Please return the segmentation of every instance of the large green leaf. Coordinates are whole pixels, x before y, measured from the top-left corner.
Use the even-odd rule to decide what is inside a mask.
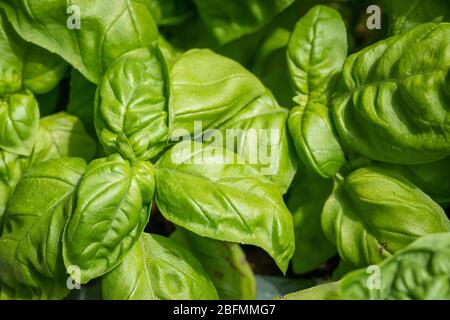
[[[33,298],[54,298],[59,299],[65,296],[68,292],[66,285],[66,270],[63,263],[62,250],[62,236],[66,221],[73,205],[74,193],[86,167],[84,160],[72,158],[48,161],[32,168],[20,181],[10,202],[5,218],[4,230],[0,239],[0,279],[7,285],[15,287],[14,283],[18,282],[32,291]]]
[[[169,82],[165,63],[160,50],[156,47],[138,49],[130,52],[117,59],[108,70],[98,88],[95,112],[95,124],[98,137],[107,153],[119,153],[124,157],[132,161],[139,160],[148,160],[156,156],[166,147],[168,138],[167,115],[167,107],[169,96]]]
[[[181,137],[192,136],[198,137],[204,134],[203,139],[206,143],[212,142],[219,147],[223,147],[235,152],[249,163],[256,166],[273,182],[278,185],[282,193],[286,192],[292,180],[296,170],[296,166],[289,139],[286,129],[287,110],[280,107],[271,94],[256,77],[236,62],[207,50],[191,50],[180,57],[171,70],[172,92],[170,103],[170,138],[172,142],[180,140]]]
[[[177,144],[162,156],[156,166],[156,200],[158,207],[166,219],[199,235],[219,240],[257,245],[267,251],[275,260],[284,273],[294,252],[294,234],[291,216],[283,201],[281,194],[275,186],[267,180],[256,170],[231,151],[211,145],[207,146],[197,142],[186,141]]]
[[[178,245],[173,241],[161,236],[144,233],[139,241],[121,264],[102,279],[102,290],[104,299],[121,300],[157,300],[162,299],[167,300],[186,299],[217,299],[218,296],[213,284],[201,265],[189,252]]]
[[[102,276],[120,264],[139,238],[149,218],[149,208],[154,194],[154,169],[150,162],[139,162],[132,166],[118,155],[109,156],[111,157],[94,160],[88,166],[78,188],[76,199],[76,205],[68,223],[64,235],[63,247],[64,263],[68,268],[73,265],[79,268],[80,283],[85,283],[92,279]]]
[[[24,39],[59,55],[77,69],[88,79],[94,83],[98,83],[101,77],[111,63],[118,57],[131,50],[151,45],[157,38],[157,31],[156,26],[146,4],[139,0],[116,0],[112,6],[110,0],[75,0],[68,2],[64,0],[1,0],[0,7],[4,9],[9,20],[19,35]],[[79,30],[75,24],[69,28],[72,22],[76,22],[77,18],[80,22]]]
[[[184,229],[179,228],[169,237],[174,240],[180,245],[184,247],[192,253],[199,261],[212,280],[218,292],[220,299],[243,300],[254,300],[256,297],[256,287],[255,278],[252,270],[240,245],[236,243],[224,242],[199,236]]]
[[[339,135],[353,149],[371,159],[400,164],[417,164],[435,161],[450,155],[450,119],[448,115],[448,107],[450,100],[450,91],[448,90],[450,58],[449,51],[450,23],[430,23],[421,25],[405,33],[379,42],[351,56],[346,60],[337,94],[333,102],[333,112]]]
[[[450,222],[442,208],[424,193],[399,173],[388,169],[375,167],[368,167],[354,171],[343,181],[337,181],[333,193],[326,202],[322,214],[322,227],[327,238],[335,244],[341,257],[348,262],[357,267],[378,263],[405,247],[419,237],[429,234],[450,231]]]

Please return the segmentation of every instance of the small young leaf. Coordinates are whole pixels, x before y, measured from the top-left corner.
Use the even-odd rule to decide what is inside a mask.
[[[337,77],[342,68],[347,52],[347,37],[344,23],[338,11],[326,6],[319,5],[314,7],[303,17],[297,23],[288,43],[287,56],[288,65],[295,90],[294,100],[298,105],[291,110],[288,122],[289,130],[291,134],[298,154],[308,170],[326,178],[334,176],[345,162],[345,158],[333,126],[330,113],[328,109],[328,101],[334,91]]]
[[[0,148],[6,151],[25,156],[30,156],[34,147],[39,125],[39,108],[36,100],[32,94],[28,92],[23,93],[17,93],[4,98],[0,97]]]
[[[142,160],[148,160],[155,157],[166,147],[168,138],[167,117],[167,107],[169,96],[169,82],[165,62],[160,50],[156,47],[139,49],[129,52],[116,60],[107,71],[100,84],[97,93],[97,99],[95,109],[95,124],[98,138],[108,154],[119,153],[125,158],[131,161]]]

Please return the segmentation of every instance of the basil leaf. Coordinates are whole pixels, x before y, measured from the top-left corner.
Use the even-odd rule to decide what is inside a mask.
[[[347,39],[345,27],[343,20],[338,11],[327,6],[317,5],[308,11],[306,15],[299,19],[290,37],[287,49],[288,65],[296,96],[294,100],[298,105],[306,106],[310,100],[326,101],[329,96],[333,93],[336,82],[336,77],[341,70],[347,54]]]
[[[288,43],[287,53],[289,70],[296,94],[294,100],[298,105],[291,110],[288,125],[298,154],[309,171],[313,172],[325,178],[334,176],[345,162],[345,158],[332,123],[330,113],[327,106],[329,97],[334,90],[337,76],[341,69],[347,54],[347,37],[344,23],[338,11],[326,6],[315,6],[303,17],[297,23]]]
[[[0,148],[6,151],[18,154],[18,155],[29,156],[32,152],[34,146],[39,124],[39,108],[36,100],[32,94],[28,92],[5,96],[5,98],[0,98]]]
[[[80,283],[85,283],[92,279],[102,276],[120,264],[139,238],[149,218],[149,208],[154,194],[154,170],[150,162],[139,162],[132,166],[118,155],[114,155],[109,157],[92,161],[88,166],[78,188],[76,199],[76,205],[65,230],[63,242],[63,254],[66,267],[75,266],[79,267]]]
[[[202,132],[195,132],[195,121],[201,121],[202,129],[216,128],[231,118],[266,91],[264,87],[257,78],[236,62],[230,59],[216,54],[209,50],[201,50],[197,49],[186,52],[177,60],[170,72],[171,86],[171,96],[169,108],[170,112],[170,137],[173,142],[189,133],[197,135]]]
[[[336,174],[345,162],[345,157],[329,115],[329,111],[326,104],[318,102],[310,102],[305,106],[297,106],[291,109],[288,121],[289,130],[295,145],[297,153],[308,171],[314,173],[323,178],[330,178]]]
[[[193,50],[186,53],[179,58],[171,70],[172,92],[170,103],[170,141],[178,141],[183,137],[190,135],[197,137],[204,133],[204,142],[212,142],[218,146],[231,150],[237,153],[249,163],[264,171],[271,181],[278,185],[282,193],[286,192],[292,180],[296,170],[296,166],[285,125],[287,115],[287,111],[279,106],[269,91],[267,91],[257,78],[237,63],[224,57],[215,54],[208,50]],[[227,135],[237,134],[237,141]]]
[[[254,275],[244,253],[239,244],[220,241],[199,236],[184,229],[178,229],[169,237],[191,252],[199,261],[213,282],[221,299],[228,300],[252,300],[256,299],[256,284]]]
[[[154,300],[165,299],[169,300],[182,299],[218,299],[217,293],[210,279],[198,261],[187,251],[179,246],[174,242],[161,236],[153,235],[144,233],[132,250],[121,264],[102,279],[102,290],[104,299],[123,300]]]
[[[396,164],[420,164],[439,160],[450,155],[450,120],[447,116],[447,108],[449,99],[448,82],[448,72],[450,64],[450,57],[447,53],[449,44],[450,23],[435,24],[431,23],[419,26],[405,33],[379,42],[347,58],[343,71],[337,94],[333,102],[333,111],[336,127],[342,139],[356,151],[372,159]]]
[[[357,299],[366,300],[370,299],[381,300],[394,300],[426,299],[435,300],[440,299],[445,300],[450,298],[450,232],[428,235],[420,238],[401,251],[383,261],[378,265],[373,265],[368,268],[356,270],[346,275],[342,280],[325,284],[287,295],[281,298],[302,300],[311,299],[353,300]]]
[[[25,287],[16,282],[12,285],[9,285],[0,281],[0,300],[30,300],[34,298],[37,299],[40,297],[40,293],[35,291],[34,292],[28,288]]]
[[[108,154],[120,153],[123,157],[132,161],[139,160],[148,160],[156,156],[166,147],[168,135],[167,120],[167,102],[169,95],[169,89],[166,66],[162,55],[157,47],[144,48],[129,52],[116,60],[107,71],[98,89],[95,116],[95,125],[99,139]]]
[[[429,234],[450,231],[450,222],[442,208],[413,184],[407,180],[398,172],[382,168],[372,167],[355,170],[344,181],[336,183],[333,193],[326,202],[322,214],[322,227],[327,238],[336,244],[340,256],[346,261],[357,267],[378,263],[405,247],[419,237]]]
[[[63,157],[80,157],[90,162],[95,156],[97,149],[96,142],[88,135],[79,119],[64,112],[61,112],[47,117],[42,118],[39,123],[39,128],[38,135],[36,139],[36,144],[32,162],[35,163],[43,162],[51,159],[55,159]]]
[[[241,156],[246,162],[252,165],[261,172],[273,183],[279,187],[280,191],[284,194],[290,186],[296,172],[297,167],[286,126],[288,112],[285,108],[280,108],[270,92],[268,92],[256,99],[232,118],[219,127],[222,133],[222,136],[215,137],[216,132],[213,130],[205,132],[204,140],[208,141],[214,137],[213,143],[219,147],[225,147]],[[229,134],[235,132],[237,136],[236,143]],[[229,139],[234,143],[230,147]],[[222,141],[224,137],[226,142]]]
[[[285,206],[280,192],[256,170],[247,164],[239,157],[230,151],[216,147],[212,145],[207,146],[197,142],[186,141],[177,144],[162,156],[156,166],[156,202],[163,216],[170,221],[199,235],[219,240],[257,245],[267,251],[275,260],[281,270],[285,272],[294,251],[294,235],[291,215]]]
[[[26,52],[26,59],[23,68],[23,86],[36,94],[44,94],[54,89],[64,76],[67,69],[67,64],[64,60],[40,47],[29,44],[29,47]]]
[[[66,158],[58,160],[52,160],[33,167],[20,181],[11,199],[5,218],[5,222],[0,244],[0,280],[7,285],[13,283],[18,282],[33,291],[33,298],[43,298],[60,299],[68,293],[66,285],[66,270],[63,263],[61,239],[65,225],[73,203],[73,195],[86,167],[85,160]]]
[[[0,53],[1,51],[0,60],[0,96],[10,93],[14,93],[22,89],[22,76],[23,64],[22,57],[16,54],[15,52],[23,50],[20,45],[20,39],[9,24],[5,16],[4,12],[0,11]]]
[[[58,56],[30,43],[28,43],[19,37],[9,23],[3,11],[0,11],[0,18],[0,96],[15,93],[25,88],[37,94],[43,94],[48,92],[55,88],[64,75],[68,65]]]
[[[405,165],[405,166],[382,163],[378,163],[378,166],[382,166],[397,171],[428,195],[439,204],[444,207],[450,204],[450,157],[447,157],[441,160],[429,163],[416,165]]]
[[[399,299],[403,300],[408,299],[429,299],[433,300],[440,299],[446,300],[450,299],[450,233],[441,233],[427,236],[419,239],[402,251],[381,263],[377,273],[369,273],[365,270],[359,270],[351,273],[342,280],[341,288],[344,299]],[[368,284],[376,285],[376,282],[372,279],[378,275],[378,286],[371,288]]]
[[[89,0],[78,0],[74,3],[69,4],[64,0],[28,0],[25,5],[22,1],[8,0],[0,1],[0,6],[5,12],[9,20],[19,35],[24,39],[57,54],[78,70],[90,81],[97,84],[109,65],[118,57],[131,50],[151,45],[153,41],[157,40],[157,29],[152,17],[147,8],[146,4],[138,0],[117,0],[113,6],[109,0],[100,0],[93,2]],[[77,19],[80,23],[79,28],[76,24]],[[74,25],[69,28],[70,22]]]
[[[29,163],[30,162],[28,158],[4,151],[0,151],[0,235],[1,235],[3,216],[7,208],[8,202],[17,184],[21,178],[24,171],[28,169]]]

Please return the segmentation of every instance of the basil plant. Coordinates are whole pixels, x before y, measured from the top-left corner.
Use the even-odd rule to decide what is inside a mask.
[[[402,15],[409,8],[403,0],[396,5],[385,4],[388,27],[384,33],[367,30],[357,35],[361,11],[348,9],[354,1],[342,1],[332,6],[318,5],[313,1],[275,0],[228,1],[128,0],[67,1],[57,0],[0,0],[0,299],[71,299],[81,290],[97,285],[99,297],[112,300],[201,299],[257,299],[257,272],[290,277],[320,277],[329,281],[332,271],[336,280],[293,293],[282,292],[285,299],[449,299],[450,271],[450,221],[445,210],[450,203],[450,119],[447,114],[450,100],[450,41],[449,4],[434,0],[443,10],[424,9],[425,16],[413,11],[407,18]],[[367,279],[366,267],[381,273],[381,279]],[[363,0],[355,8],[365,9]],[[366,285],[373,280],[375,289]]]

